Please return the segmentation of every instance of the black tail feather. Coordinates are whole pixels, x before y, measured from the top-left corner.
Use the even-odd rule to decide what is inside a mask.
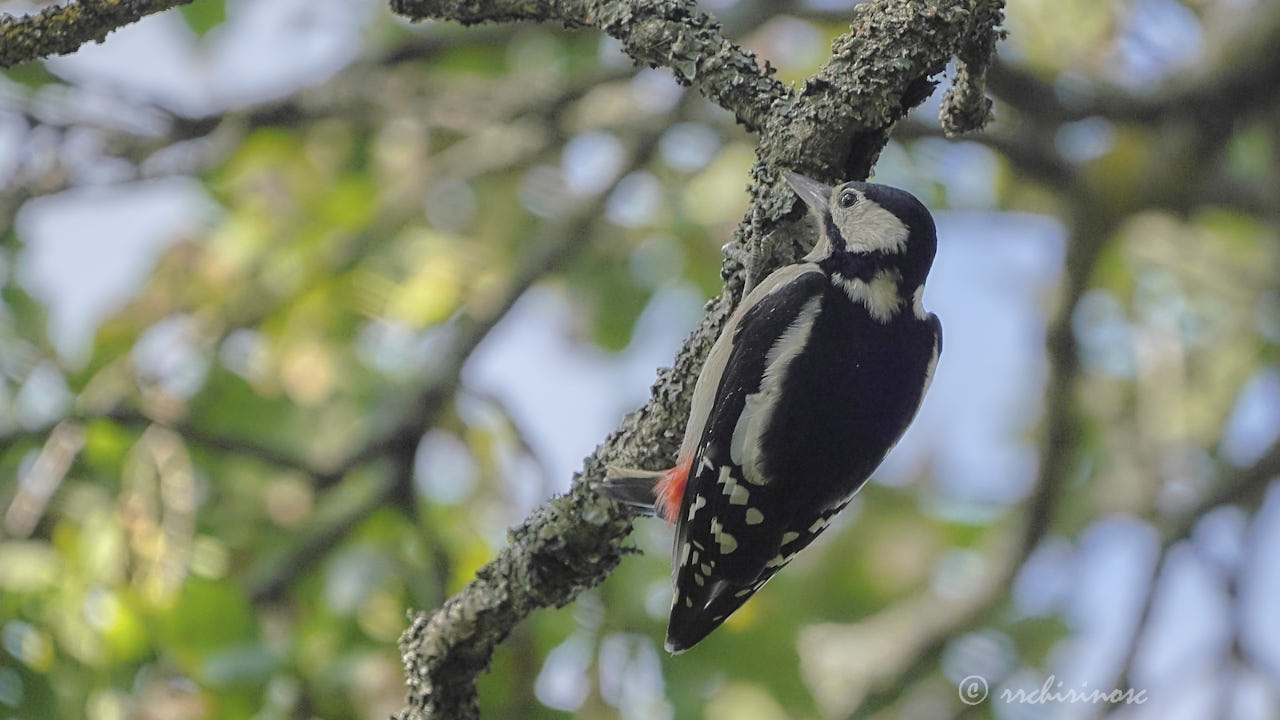
[[[719,626],[751,597],[762,583],[751,585],[739,585],[722,580],[710,584],[706,593],[690,593],[687,605],[685,597],[677,597],[670,614],[665,649],[673,655],[682,653],[694,646]]]
[[[655,506],[657,499],[655,492],[656,483],[663,477],[663,472],[609,467],[604,480],[595,487],[598,493],[631,507],[642,514],[651,515],[655,514]]]

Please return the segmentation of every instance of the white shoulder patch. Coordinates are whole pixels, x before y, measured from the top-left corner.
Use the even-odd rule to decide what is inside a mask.
[[[736,422],[731,441],[731,459],[743,468],[744,480],[755,485],[763,485],[768,481],[762,473],[757,460],[765,427],[772,415],[781,391],[780,386],[786,371],[790,364],[803,350],[808,341],[821,305],[821,296],[815,296],[808,300],[792,322],[767,352],[765,368],[759,391],[747,397],[743,410]]]
[[[734,335],[741,320],[746,311],[766,297],[807,272],[822,272],[818,266],[808,263],[801,263],[786,266],[773,272],[757,285],[739,305],[731,316],[709,353],[697,380],[691,404],[691,411],[682,444],[682,451],[695,447],[700,440],[714,402],[715,395],[732,350]]]

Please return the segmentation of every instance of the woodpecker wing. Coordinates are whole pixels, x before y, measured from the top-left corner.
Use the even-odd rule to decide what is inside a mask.
[[[711,353],[728,352],[719,378],[703,378],[700,382],[715,381],[714,400],[698,439],[678,517],[673,556],[673,602],[666,649],[680,653],[707,635],[786,563],[777,561],[785,534],[795,521],[797,491],[777,478],[765,478],[755,456],[762,425],[767,419],[784,370],[806,342],[830,283],[825,274],[814,265],[788,266],[769,277],[749,296]]]

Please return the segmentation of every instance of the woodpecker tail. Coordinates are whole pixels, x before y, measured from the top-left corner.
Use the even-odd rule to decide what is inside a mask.
[[[604,480],[596,487],[597,492],[616,501],[627,505],[645,515],[656,515],[655,506],[658,500],[656,490],[657,484],[663,480],[667,471],[654,471],[608,466]]]
[[[642,513],[661,517],[673,523],[678,515],[691,461],[682,455],[679,462],[675,467],[659,471],[645,470],[608,466],[604,480],[596,489],[602,495],[631,506]]]

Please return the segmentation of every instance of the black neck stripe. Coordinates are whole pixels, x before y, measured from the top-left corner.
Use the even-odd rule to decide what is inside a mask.
[[[823,214],[825,229],[828,239],[834,251],[843,251],[847,249],[847,242],[836,225],[832,214],[828,211]]]

